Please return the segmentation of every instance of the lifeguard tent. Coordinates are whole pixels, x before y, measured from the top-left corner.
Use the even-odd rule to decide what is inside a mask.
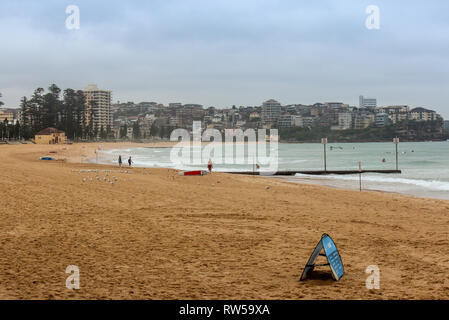
[[[62,144],[66,143],[66,136],[64,131],[58,130],[59,129],[49,127],[37,133],[35,136],[34,142],[37,144]]]

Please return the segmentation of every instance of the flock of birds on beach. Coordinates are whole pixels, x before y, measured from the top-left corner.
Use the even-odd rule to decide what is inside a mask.
[[[120,180],[119,179],[119,178],[111,174],[115,172],[122,174],[131,174],[133,173],[126,170],[108,170],[86,169],[79,169],[81,170],[72,169],[71,172],[73,173],[77,173],[81,174],[85,173],[89,174],[90,173],[95,173],[94,177],[89,176],[87,177],[83,177],[82,180],[83,183],[96,180],[96,181],[109,183],[109,184],[113,185]],[[104,173],[104,177],[100,177],[99,173]],[[127,181],[124,179],[122,179],[122,181]]]
[[[105,182],[111,185],[113,185],[119,181],[119,178],[111,173],[130,174],[134,173],[127,170],[109,170],[87,169],[79,169],[81,170],[72,169],[71,172],[80,174],[90,174],[94,173],[95,176],[82,177],[82,183],[90,182],[95,181],[101,182]],[[145,170],[142,170],[142,174],[144,175],[151,174]],[[176,175],[168,175],[173,180]],[[267,191],[270,190],[270,186],[266,186],[265,188]],[[100,177],[99,173],[104,173],[104,177]],[[213,182],[210,187],[216,187]],[[120,181],[127,181],[123,177]],[[215,183],[219,184],[220,184],[220,180]],[[196,185],[201,185],[198,181]],[[129,178],[128,181],[132,181]]]

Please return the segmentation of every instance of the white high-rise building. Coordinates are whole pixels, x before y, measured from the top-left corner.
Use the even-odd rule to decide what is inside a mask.
[[[362,108],[373,108],[377,107],[377,100],[374,98],[366,98],[362,95],[360,95],[359,98],[359,107]]]
[[[93,127],[98,129],[98,132],[100,132],[101,128],[106,131],[108,127],[112,130],[113,122],[113,117],[111,109],[111,91],[107,90],[100,90],[96,84],[90,84],[83,90],[86,100],[86,113],[87,125],[93,120]]]
[[[339,113],[338,116],[338,127],[340,130],[344,130],[351,129],[352,127],[352,114],[350,113]]]
[[[277,122],[281,114],[281,105],[278,101],[271,99],[264,102],[263,101],[262,110],[262,118],[265,123],[276,122]]]

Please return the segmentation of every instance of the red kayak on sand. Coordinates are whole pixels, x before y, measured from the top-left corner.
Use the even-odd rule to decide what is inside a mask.
[[[207,171],[199,170],[195,170],[193,171],[184,171],[179,173],[180,175],[189,176],[201,176],[209,173]]]

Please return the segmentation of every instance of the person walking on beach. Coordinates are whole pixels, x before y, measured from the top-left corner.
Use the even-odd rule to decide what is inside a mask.
[[[131,166],[133,162],[131,158],[131,155],[128,160],[129,167],[131,167]]]
[[[118,159],[119,167],[122,167],[122,158],[120,154]]]
[[[209,158],[208,165],[208,169],[210,173],[211,173],[213,165],[212,164],[211,158],[210,160]]]

